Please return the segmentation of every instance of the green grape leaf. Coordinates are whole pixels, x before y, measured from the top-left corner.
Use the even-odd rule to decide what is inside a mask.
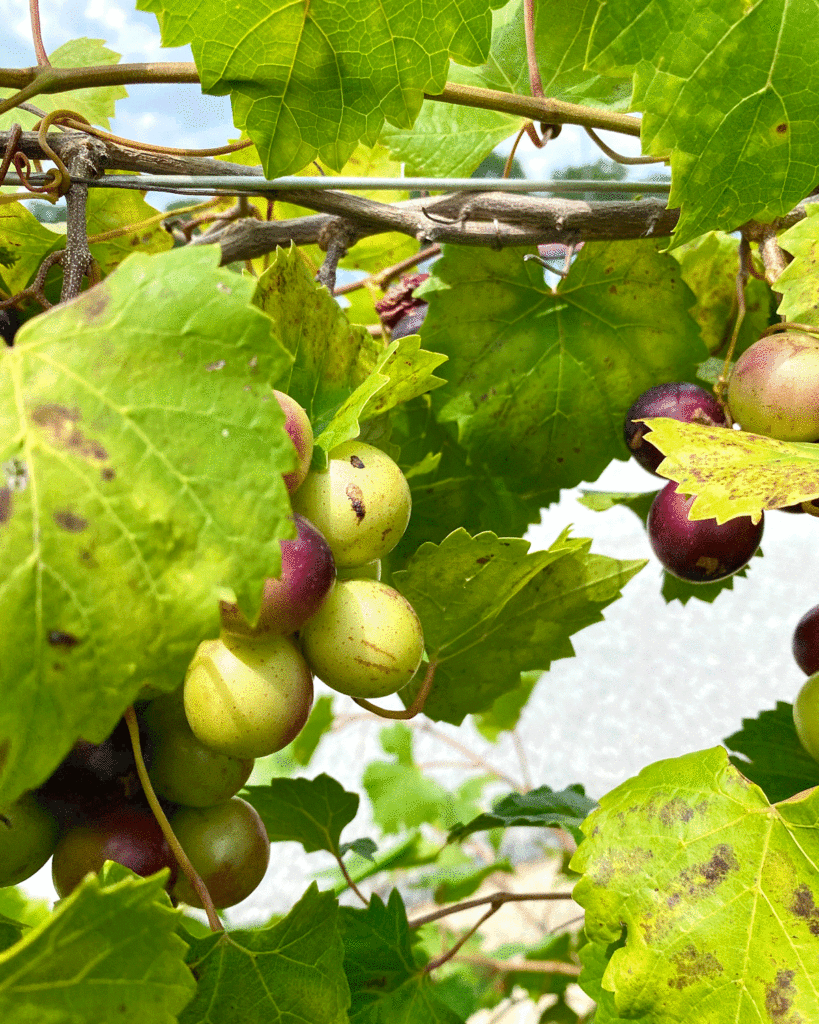
[[[743,756],[730,756],[730,762],[749,779],[761,788],[771,803],[787,799],[795,794],[819,784],[819,765],[801,746],[794,726],[792,705],[778,700],[775,709],[763,711],[755,718],[743,718],[741,730],[727,737],[723,742],[728,749]]]
[[[22,938],[23,933],[23,929],[20,923],[0,913],[0,953],[1,953],[15,944]]]
[[[344,952],[338,903],[331,892],[319,892],[314,882],[284,918],[264,927],[244,930],[238,929],[191,940],[188,962],[198,981],[196,996],[179,1017],[179,1024],[268,1024],[273,1021],[308,1024],[346,1024],[350,995],[343,969]]]
[[[806,204],[806,218],[798,222],[780,235],[778,241],[794,258],[776,280],[776,290],[782,294],[778,312],[787,320],[815,326],[819,325],[817,310],[819,306],[819,276],[815,271],[819,246],[819,212],[813,204]]]
[[[557,793],[545,785],[524,794],[511,793],[495,802],[491,813],[484,813],[465,824],[458,823],[449,831],[448,842],[459,842],[473,833],[499,827],[506,828],[520,826],[541,828],[548,827],[562,827],[572,832],[579,841],[581,837],[580,825],[597,804],[587,797],[581,785],[575,784]]]
[[[384,751],[395,756],[395,763],[378,760],[370,761],[364,770],[362,782],[372,804],[374,820],[385,834],[395,834],[403,829],[412,829],[424,823],[435,823],[446,817],[453,801],[448,791],[434,780],[424,775],[414,762],[412,750],[412,731],[400,722],[395,725],[381,730],[380,737]]]
[[[589,942],[580,949],[578,955],[582,964],[582,971],[578,981],[580,986],[596,1003],[594,1018],[594,1024],[625,1024],[625,1020],[616,1011],[613,993],[604,989],[602,983],[604,974],[614,950],[621,947],[622,943],[605,944]],[[627,1021],[637,1024],[653,1024],[653,1018],[642,1016],[636,1019],[630,1016]]]
[[[0,708],[0,804],[43,782],[78,737],[100,742],[146,683],[165,691],[178,686],[198,642],[217,633],[219,588],[230,585],[249,619],[255,616],[264,578],[278,572],[281,539],[291,534],[290,505],[281,474],[293,468],[295,456],[269,385],[289,359],[271,337],[269,320],[250,304],[251,283],[217,267],[218,251],[186,248],[155,256],[135,254],[94,289],[23,324],[13,347],[0,350],[0,528],[4,570],[0,591],[0,619],[16,626],[0,636],[0,661],[4,699]]]
[[[676,261],[650,241],[587,244],[555,294],[545,283],[541,266],[523,260],[523,250],[509,248],[499,253],[447,246],[419,291],[430,303],[422,334],[425,345],[450,357],[446,372],[448,384],[431,395],[439,419],[457,424],[460,443],[493,474],[514,479],[518,493],[528,488],[569,487],[597,477],[613,458],[626,459],[628,452],[622,437],[623,417],[636,397],[656,383],[693,378],[697,365],[708,353],[687,311],[693,301]]]
[[[518,687],[522,670],[546,670],[552,661],[574,654],[569,636],[602,618],[602,609],[620,595],[623,585],[647,563],[641,560],[621,561],[589,553],[590,540],[570,538],[566,530],[546,551],[529,552],[529,542],[516,538],[501,539],[488,531],[473,537],[459,528],[437,545],[424,543],[404,569],[393,574],[393,583],[413,605],[422,623],[428,657],[437,664],[435,680],[423,711],[430,719],[459,724],[467,714],[487,711],[500,695]],[[421,683],[417,676],[399,694],[408,707]]]
[[[570,865],[584,876],[575,887],[574,898],[586,910],[585,930],[592,942],[603,945],[624,940],[612,953],[602,979],[603,990],[613,993],[616,1012],[630,1019],[644,1015],[654,1024],[707,1019],[715,1024],[751,1020],[814,1020],[819,1012],[819,969],[816,965],[816,937],[819,919],[815,899],[819,791],[775,805],[729,763],[725,748],[718,747],[655,763],[605,796],[584,824],[585,837]]]
[[[339,849],[342,857],[348,852],[352,851],[358,855],[371,863],[375,863],[375,854],[378,848],[376,843],[368,837],[364,837],[341,845]]]
[[[359,436],[361,423],[375,418],[395,407],[445,383],[443,379],[435,376],[433,372],[448,357],[420,349],[420,340],[416,334],[391,342],[371,373],[336,412],[333,418],[315,438],[315,444],[328,452],[344,442]]]
[[[342,844],[342,849],[352,850],[353,855],[347,865],[350,876],[357,883],[368,879],[384,871],[391,871],[421,866],[434,862],[440,854],[440,848],[424,839],[418,830],[410,833],[382,853],[371,859],[366,853],[358,853],[354,843]],[[332,874],[339,879],[334,890],[339,894],[349,888],[348,883],[335,868]],[[355,841],[365,843],[367,840]]]
[[[515,867],[505,858],[494,862],[476,867],[473,863],[446,868],[422,879],[424,887],[434,887],[433,898],[436,903],[440,904],[460,902],[475,894],[485,880],[496,873],[515,874]]]
[[[84,117],[92,124],[110,130],[110,118],[115,117],[115,104],[117,100],[126,98],[128,94],[125,88],[119,85],[110,85],[84,88],[76,91],[37,94],[35,104],[47,113],[60,109],[67,109]],[[83,37],[68,42],[49,53],[49,61],[53,67],[60,68],[108,66],[118,64],[121,55],[107,48],[104,40]],[[0,115],[0,130],[10,128],[16,121],[27,131],[41,118],[17,107]],[[0,99],[12,94],[6,90],[1,90]]]
[[[103,874],[109,885],[92,875],[56,906],[54,913],[24,935],[22,940],[0,955],[0,1019],[20,1024],[77,1024],[94,1021],[121,1021],[125,1024],[143,1024],[148,1020],[157,1024],[173,1024],[194,993],[196,983],[184,963],[185,944],[176,933],[181,914],[172,909],[163,887],[168,871],[143,879],[123,870],[116,876]]]
[[[32,927],[41,923],[50,916],[50,904],[48,900],[30,897],[19,888],[14,886],[0,888],[0,913],[26,928]]]
[[[758,522],[762,511],[807,501],[818,496],[817,468],[819,452],[813,443],[781,441],[744,431],[683,423],[663,416],[644,420],[651,430],[646,436],[666,457],[658,468],[658,473],[677,482],[677,492],[697,495],[689,511],[689,520],[715,518],[719,524],[743,514]]]
[[[405,907],[398,891],[393,888],[385,905],[376,893],[372,896],[368,907],[363,909],[343,907],[341,913],[344,924],[345,968],[352,996],[350,1011],[350,1024],[464,1024],[437,997],[429,975],[420,971],[415,959]]]
[[[23,290],[33,279],[43,259],[53,251],[62,248],[65,243],[65,236],[46,229],[20,202],[0,206],[0,284],[9,297]]]
[[[678,578],[663,569],[661,593],[667,604],[676,599],[684,606],[693,598],[712,604],[723,590],[732,590],[735,578],[747,576],[749,565],[735,573],[716,582],[695,584]],[[635,513],[645,526],[650,509],[658,491],[625,493],[621,492],[603,492],[582,490],[578,502],[593,511],[606,511],[618,505],[628,508]],[[762,557],[762,551],[759,547],[753,557]]]
[[[816,39],[805,18],[805,10],[784,0],[748,3],[743,0],[729,0],[707,18],[697,0],[680,0],[672,5],[664,0],[625,0],[601,7],[591,38],[588,54],[589,68],[605,75],[634,75],[633,109],[643,112],[641,134],[644,152],[671,160],[672,182],[669,207],[683,207],[674,243],[683,243],[710,229],[732,230],[750,219],[768,222],[788,211],[813,189],[819,147],[814,126],[819,118],[819,74],[811,56]]]
[[[710,353],[726,353],[737,317],[736,280],[739,265],[738,240],[720,232],[710,232],[700,238],[674,249],[672,254],[680,263],[683,279],[697,298],[689,313],[699,325],[702,338]],[[745,284],[744,292],[746,308],[733,352],[735,358],[760,337],[771,321],[774,303],[773,293],[765,281],[750,277]],[[718,361],[719,373],[723,368],[724,358]]]
[[[525,671],[521,673],[520,684],[513,689],[499,696],[487,711],[474,716],[474,723],[479,732],[492,743],[496,742],[501,733],[515,728],[535,686],[541,677],[540,671]]]
[[[129,190],[103,189],[89,189],[86,214],[87,231],[90,239],[94,236],[117,231],[122,233],[113,238],[90,243],[91,254],[97,261],[104,275],[110,273],[138,246],[141,253],[155,253],[173,249],[173,239],[170,233],[163,228],[160,220],[145,226],[144,222],[157,216],[158,211],[147,203],[139,192]]]
[[[315,703],[306,724],[292,743],[291,750],[294,760],[302,767],[307,766],[312,758],[323,736],[330,731],[334,719],[333,712],[333,697],[329,695],[322,695]]]
[[[333,778],[322,773],[312,780],[301,778],[274,778],[268,786],[248,786],[244,796],[256,809],[262,818],[271,842],[294,841],[302,844],[306,852],[325,850],[335,855],[340,856],[339,840],[342,829],[353,820],[358,810],[359,798],[357,794],[348,792]]]
[[[500,0],[388,0],[378,5],[344,9],[332,0],[302,0],[295,4],[279,4],[244,18],[227,18],[219,0],[205,0],[193,8],[184,0],[138,0],[138,9],[156,14],[165,47],[190,43],[205,94],[230,95],[235,123],[254,140],[267,177],[293,173],[317,157],[336,171],[342,167],[360,141],[373,146],[385,121],[410,128],[420,109],[424,93],[439,93],[445,85],[450,57],[464,64],[479,64],[487,58],[491,32],[491,10]]]
[[[490,110],[426,101],[412,129],[386,126],[381,136],[396,158],[406,162],[409,174],[421,173],[438,176],[468,176],[496,146],[520,129],[524,118]],[[598,5],[596,0],[557,0],[551,4],[535,4],[535,40],[537,63],[546,96],[562,101],[625,108],[630,90],[628,84],[585,70],[586,47]],[[523,0],[512,0],[493,14],[492,38],[488,61],[475,68],[452,65],[448,82],[530,96],[529,76],[524,31]]]

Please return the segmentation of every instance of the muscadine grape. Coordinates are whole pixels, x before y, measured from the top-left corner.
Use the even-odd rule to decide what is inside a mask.
[[[237,758],[217,752],[207,747],[198,740],[186,722],[184,726],[179,726],[161,731],[153,736],[153,760],[149,775],[154,789],[158,796],[174,803],[192,807],[206,807],[226,801],[240,790],[251,774],[254,764],[253,758]]]
[[[55,816],[39,804],[32,793],[26,793],[16,801],[0,810],[0,888],[18,884],[31,876],[45,864],[55,849],[59,835],[59,825]]]
[[[378,581],[381,579],[382,565],[380,560],[373,560],[373,561],[354,566],[343,567],[337,571],[337,579],[372,579]]]
[[[715,425],[726,426],[725,414],[714,396],[696,385],[682,382],[656,385],[641,394],[628,410],[624,423],[624,439],[632,455],[639,464],[656,476],[658,467],[665,457],[650,441],[650,433],[647,424],[635,420],[656,417],[665,417],[688,423],[698,423],[709,426]]]
[[[319,472],[311,471],[293,498],[293,508],[302,514],[323,533],[333,552],[338,567],[357,565],[380,558],[395,547],[408,525],[411,507],[410,487],[397,464],[382,451],[368,444],[356,440],[343,443],[329,453],[327,469]]]
[[[309,717],[313,696],[313,682],[310,670],[296,644],[287,637],[273,636],[257,639],[226,635],[219,639],[205,641],[200,644],[188,669],[184,685],[185,713],[192,730],[201,743],[215,751],[239,758],[252,758],[266,756],[283,748],[299,733]]]
[[[418,669],[423,653],[424,643],[421,625],[413,608],[400,593],[386,585],[371,579],[339,580],[322,610],[305,625],[300,635],[303,650],[311,669],[331,688],[354,697],[380,697],[394,692],[406,685]]]
[[[782,440],[795,441],[814,441],[819,439],[819,338],[796,330],[766,336],[751,345],[737,360],[728,382],[727,398],[732,415],[744,430]]]
[[[295,514],[293,519],[297,532],[297,538],[280,541],[281,571],[279,577],[265,579],[259,616],[256,625],[252,627],[235,603],[220,602],[222,627],[226,632],[250,636],[262,636],[269,633],[285,635],[295,632],[321,607],[335,582],[336,574],[335,561],[329,545],[320,531],[301,515]]]
[[[799,621],[794,631],[792,642],[792,652],[797,663],[804,673],[811,675],[819,670],[819,604],[806,612]]]
[[[650,509],[647,524],[648,535],[654,553],[667,571],[678,578],[695,583],[713,582],[731,575],[746,565],[758,547],[763,533],[764,514],[755,525],[749,516],[740,516],[718,525],[715,519],[689,520],[688,515],[695,497],[675,492],[676,484],[672,481],[658,493]]]
[[[38,801],[56,815],[62,825],[76,825],[117,808],[124,803],[143,800],[143,795],[137,772],[129,733],[125,721],[121,720],[106,740],[98,744],[80,739],[47,781],[35,790]],[[148,765],[151,761],[150,738],[141,731],[142,756]]]
[[[274,390],[273,394],[285,415],[285,429],[292,441],[297,454],[298,462],[296,469],[283,475],[286,488],[291,494],[299,488],[307,474],[312,458],[314,443],[313,430],[308,416],[304,408],[288,395],[280,391]]]
[[[87,873],[98,873],[107,859],[126,866],[139,875],[148,876],[164,868],[170,868],[169,886],[173,884],[177,871],[177,864],[156,820],[150,810],[130,807],[109,814],[90,823],[71,828],[62,835],[54,851],[52,866],[53,882],[59,896],[64,899],[82,880]]]
[[[14,343],[14,339],[20,324],[20,317],[18,311],[12,307],[8,307],[4,309],[0,309],[0,336],[7,346],[12,347]]]
[[[270,843],[262,820],[253,807],[242,799],[235,797],[227,802],[205,808],[180,807],[170,818],[171,827],[193,866],[202,879],[216,907],[221,908],[233,906],[251,895],[263,878],[269,861]],[[202,907],[201,901],[185,875],[181,872],[171,894],[189,906]]]
[[[819,762],[819,671],[810,675],[801,688],[793,704],[793,715],[794,723],[799,740],[803,747],[810,756]]]

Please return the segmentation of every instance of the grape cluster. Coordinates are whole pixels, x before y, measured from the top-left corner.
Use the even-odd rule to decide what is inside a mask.
[[[264,581],[259,617],[251,624],[234,602],[220,602],[221,635],[200,643],[179,689],[137,704],[141,744],[151,783],[176,836],[218,908],[231,906],[252,894],[264,875],[269,860],[270,842],[258,813],[237,795],[250,776],[256,759],[283,749],[301,731],[312,709],[314,674],[336,691],[358,698],[385,696],[403,688],[419,669],[425,645],[418,617],[403,596],[380,580],[381,559],[395,547],[408,525],[411,503],[408,484],[396,463],[379,449],[359,441],[347,441],[329,453],[326,470],[311,470],[314,434],[306,411],[286,394],[275,392],[297,455],[297,468],[283,477],[291,499],[296,538],[281,541],[281,573]],[[174,899],[201,908],[200,899],[177,862],[147,802],[138,777],[128,729],[123,720],[102,745],[80,741],[44,785],[0,813],[0,886],[17,884],[52,858],[54,887],[63,898],[90,872],[97,872],[108,858],[144,875],[169,868],[168,889]]]

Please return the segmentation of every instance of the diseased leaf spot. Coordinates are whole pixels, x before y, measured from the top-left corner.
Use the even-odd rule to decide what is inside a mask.
[[[801,884],[794,893],[794,900],[790,908],[791,912],[805,920],[812,935],[819,936],[819,911],[814,900],[813,894],[806,884]]]
[[[82,517],[75,514],[69,511],[61,511],[53,513],[53,518],[58,527],[70,533],[79,533],[84,531],[88,526],[88,521]]]
[[[53,646],[58,647],[62,647],[70,649],[80,643],[79,638],[72,634],[58,630],[50,630],[47,636],[48,643]]]
[[[795,970],[778,970],[774,984],[766,987],[765,1007],[769,1017],[773,1021],[783,1021],[791,1008],[796,992],[792,984],[795,974]]]
[[[104,467],[101,471],[101,478],[105,481],[109,481],[113,480],[116,476],[116,472],[113,468],[109,467]]]
[[[690,806],[682,800],[678,798],[674,798],[667,803],[659,810],[658,815],[662,823],[667,826],[671,826],[676,821],[689,822],[694,815],[694,812]]]
[[[34,409],[32,413],[32,421],[45,430],[54,446],[66,449],[83,458],[103,461],[108,458],[108,453],[98,441],[86,437],[76,425],[81,419],[80,409],[70,410],[58,404],[45,404]]]
[[[12,511],[12,498],[10,489],[7,486],[0,488],[0,525],[7,523],[10,518]]]
[[[693,944],[689,944],[682,950],[671,957],[671,961],[676,971],[676,977],[668,979],[668,985],[681,990],[706,978],[713,978],[723,972],[723,966],[712,953],[700,953]]]
[[[366,468],[364,463],[357,454],[350,457],[350,462],[353,467],[359,469]]]
[[[785,123],[781,123],[776,126],[776,132],[780,134],[785,134],[788,130],[788,125]]]

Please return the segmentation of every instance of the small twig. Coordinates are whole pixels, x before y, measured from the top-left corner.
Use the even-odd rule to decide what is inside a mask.
[[[325,258],[316,275],[316,279],[328,289],[332,295],[335,289],[338,264],[348,251],[348,240],[339,233],[333,233],[327,244]]]
[[[473,766],[481,768],[498,779],[505,782],[518,792],[524,792],[524,787],[515,779],[495,767],[457,740],[438,730],[428,721],[414,723],[413,727],[431,734],[460,752],[470,761]]]
[[[456,961],[486,967],[497,973],[521,972],[557,974],[576,977],[581,973],[581,966],[554,960],[526,960],[502,961],[477,954],[465,954],[457,957]]]
[[[10,166],[23,130],[19,124],[13,124],[9,139],[0,169],[0,184],[2,184]]]
[[[365,906],[369,906],[369,902],[359,889],[351,877],[341,856],[336,854],[336,858],[343,876],[351,889],[361,900]]]
[[[532,96],[538,98],[544,98],[544,91],[538,65],[535,44],[534,0],[524,0],[524,26],[530,89]]]
[[[494,905],[498,908],[506,903],[513,902],[540,901],[572,900],[572,893],[553,892],[545,893],[509,893],[497,892],[488,896],[468,900],[430,913],[409,922],[409,928],[414,929],[455,913],[485,905],[488,903]]]
[[[592,127],[584,126],[587,133],[601,150],[614,161],[620,164],[627,165],[640,165],[662,163],[668,162],[662,158],[654,158],[644,155],[633,157],[628,157],[618,153],[606,144],[596,133]]]
[[[347,284],[338,286],[334,290],[334,295],[347,294],[371,285],[375,285],[384,291],[391,281],[407,270],[428,259],[440,254],[442,248],[437,244],[425,247],[409,257],[375,274]]]
[[[29,0],[30,16],[34,48],[37,59],[38,66],[52,67],[44,47],[41,30],[39,6],[39,0]]]
[[[175,835],[154,791],[142,756],[138,725],[133,706],[129,706],[124,715],[129,732],[136,764],[137,772],[147,800],[170,847],[181,868],[190,882],[205,909],[211,930],[220,933],[224,928],[205,884],[194,868]]]
[[[358,705],[383,718],[402,720],[408,720],[413,718],[422,711],[432,686],[438,663],[434,660],[429,662],[423,683],[411,705],[403,711],[396,711],[380,708],[364,698],[353,698]]]
[[[445,963],[453,958],[458,951],[475,933],[485,921],[496,913],[499,907],[492,905],[486,912],[456,943],[454,946],[439,956],[429,961],[424,968],[423,973],[427,974],[441,966]]]

